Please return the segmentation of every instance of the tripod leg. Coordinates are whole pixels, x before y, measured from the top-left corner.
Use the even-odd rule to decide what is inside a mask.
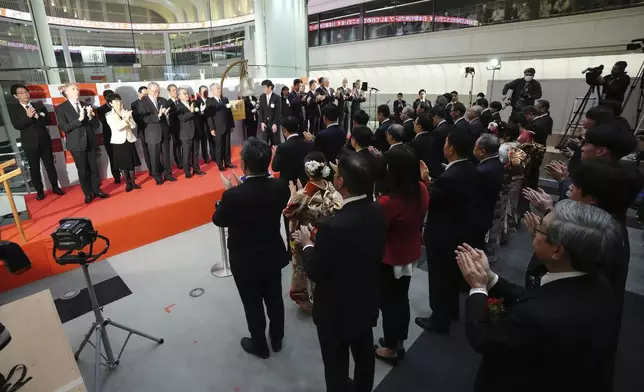
[[[77,350],[74,355],[76,361],[77,360],[78,360],[80,354],[85,346],[89,341],[89,340],[92,336],[92,335],[95,330],[97,325],[96,321],[94,321],[90,329],[85,336],[82,342]]]
[[[101,332],[105,327],[100,325],[96,326],[95,345],[95,361],[94,384],[94,392],[100,392],[100,369],[102,361],[101,356]]]
[[[126,331],[131,333],[142,337],[156,342],[160,344],[164,344],[164,340],[162,338],[158,338],[139,331],[123,325],[108,319],[106,323],[115,327]]]
[[[107,361],[107,366],[110,368],[114,368],[119,362],[115,360],[112,349],[107,333],[107,325],[109,324],[109,320],[105,320],[102,325],[100,331],[101,329],[101,335]]]

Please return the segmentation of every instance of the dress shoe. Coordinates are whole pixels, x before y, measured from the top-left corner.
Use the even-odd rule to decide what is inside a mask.
[[[85,195],[85,200],[84,200],[86,204],[88,204],[92,202],[94,198],[92,195],[87,195],[86,197]]]
[[[39,200],[43,200],[45,197],[45,195],[43,191],[37,191],[37,194],[36,199]]]
[[[374,354],[376,358],[381,360],[393,366],[397,366],[399,362],[399,360],[398,356],[394,357],[384,356],[378,353],[377,349],[379,348],[378,346],[374,346]]]
[[[132,184],[133,188],[137,190],[143,189],[142,188],[141,186],[137,184],[133,181]]]
[[[101,191],[94,193],[94,196],[102,199],[106,199],[110,197],[109,195]]]
[[[220,171],[222,172],[227,170],[228,169],[224,166],[220,165],[218,165],[219,172]]]
[[[415,323],[422,328],[428,331],[433,332],[440,335],[445,335],[449,333],[449,326],[438,325],[429,318],[415,317]]]
[[[271,339],[271,344],[272,350],[276,353],[280,352],[282,349],[282,339],[277,339],[275,340]]]
[[[169,175],[165,177],[166,180],[172,182],[176,182],[177,180],[176,178],[171,175]]]
[[[125,191],[129,193],[130,192],[133,190],[133,186],[131,182],[128,182],[125,188]]]
[[[193,173],[200,176],[206,175],[207,174],[199,169],[195,169],[194,171],[193,169]]]
[[[56,187],[52,189],[52,191],[54,194],[61,195],[61,196],[65,194],[65,193],[61,188],[57,187]]]
[[[192,176],[192,174],[188,172],[186,174],[185,172],[185,177],[187,178],[191,178]]]
[[[263,359],[266,359],[270,357],[270,353],[267,347],[265,350],[261,350],[255,347],[251,338],[246,337],[242,338],[240,343],[243,350],[250,354],[257,356]]]
[[[232,164],[233,163],[228,163],[224,166],[227,168],[231,168],[232,169],[237,168],[237,166]]]
[[[118,177],[114,177],[114,183],[116,184],[120,184],[121,182],[121,178],[119,175]]]
[[[399,343],[399,345],[397,349],[397,356],[399,360],[404,360],[405,354],[405,349],[402,343]],[[380,347],[387,347],[386,344],[385,339],[384,337],[380,337],[378,342],[379,342]]]
[[[154,177],[155,181],[157,185],[161,185],[165,182],[164,181],[162,178],[158,177]]]

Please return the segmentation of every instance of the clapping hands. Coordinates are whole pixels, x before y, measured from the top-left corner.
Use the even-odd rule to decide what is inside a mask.
[[[568,167],[566,163],[559,161],[551,161],[546,167],[546,172],[554,179],[559,182],[561,182],[569,176]]]
[[[93,109],[91,105],[87,105],[89,106],[85,106],[85,110],[87,113],[87,117],[91,119],[94,115]]]
[[[297,183],[292,182],[294,181],[289,181],[289,188],[291,197],[295,196],[296,192],[302,189],[302,184],[300,180],[298,178]]]
[[[304,247],[308,245],[313,245],[313,242],[311,238],[311,232],[313,231],[313,227],[310,223],[308,226],[301,225],[299,230],[297,230],[291,234],[294,241],[301,246]]]
[[[495,275],[490,269],[488,260],[484,251],[473,248],[469,245],[465,243],[461,246],[458,246],[455,252],[458,265],[465,279],[471,288],[486,288],[490,281],[494,279]]]
[[[27,110],[27,115],[32,118],[37,117],[37,113],[33,107],[31,106],[29,106]]]
[[[532,212],[526,212],[524,215],[526,228],[533,238],[535,236],[538,229],[541,224],[542,219],[534,213]]]
[[[554,203],[551,196],[546,192],[542,189],[535,190],[531,188],[523,188],[523,194],[526,199],[540,212],[544,214],[552,208]]]
[[[314,136],[308,131],[304,131],[303,134],[304,138],[308,141],[312,141],[314,140]]]
[[[230,189],[242,183],[241,179],[239,177],[234,171],[232,176],[230,176],[226,177],[223,173],[220,173],[221,178],[223,183],[226,190]]]

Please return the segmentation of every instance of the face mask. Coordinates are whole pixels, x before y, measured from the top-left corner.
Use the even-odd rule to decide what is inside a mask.
[[[532,81],[534,77],[532,76],[525,76],[524,78],[526,82],[528,82]]]

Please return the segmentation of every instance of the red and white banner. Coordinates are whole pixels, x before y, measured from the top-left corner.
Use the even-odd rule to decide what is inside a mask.
[[[418,22],[424,22],[428,23],[434,21],[433,15],[399,15],[395,16],[382,16],[368,17],[364,18],[364,24],[388,24],[395,23]],[[346,19],[339,19],[331,21],[326,21],[319,24],[319,29],[326,29],[353,26],[360,25],[360,18],[348,18]],[[479,22],[476,20],[466,18],[447,16],[436,16],[435,22],[440,23],[446,23],[459,24],[471,26],[478,26]],[[318,30],[318,23],[309,23],[309,31],[314,31]]]

